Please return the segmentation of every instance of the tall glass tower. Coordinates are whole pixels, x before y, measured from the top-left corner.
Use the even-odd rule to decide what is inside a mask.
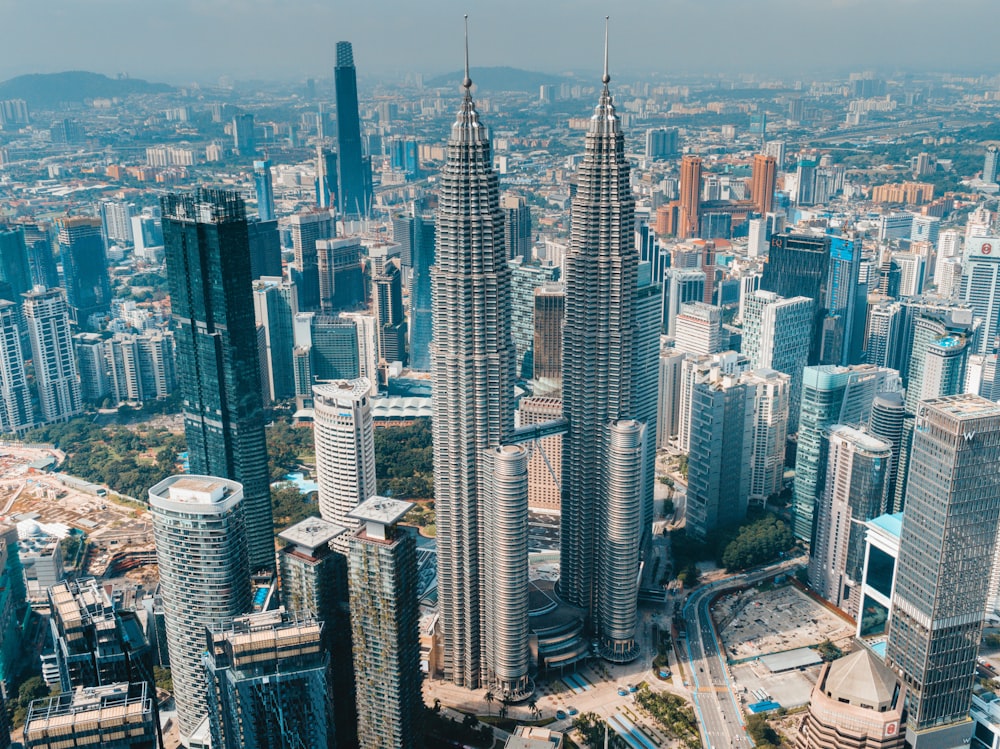
[[[348,216],[365,216],[369,210],[372,202],[372,182],[370,161],[363,156],[360,126],[356,71],[351,42],[339,41],[336,45],[336,63],[334,74],[336,100],[339,189],[337,194],[339,213]]]
[[[465,92],[447,144],[447,159],[440,176],[441,185],[436,226],[436,261],[431,273],[432,324],[431,369],[434,392],[433,411],[434,471],[437,518],[438,594],[443,641],[445,677],[460,686],[478,688],[485,673],[484,657],[486,645],[483,549],[483,517],[486,449],[505,444],[513,434],[515,351],[511,335],[511,282],[504,240],[504,215],[499,204],[498,178],[492,168],[492,151],[486,128],[481,125],[471,94],[472,81],[467,75],[463,83]]]
[[[165,250],[173,317],[176,325],[177,376],[184,401],[185,431],[192,472],[240,481],[243,486],[250,565],[255,570],[275,568],[275,550],[257,336],[250,269],[245,206],[237,194],[214,190],[200,190],[188,195],[168,195],[162,199]]]
[[[622,482],[630,479],[612,463],[612,446],[628,442],[610,425],[637,417],[633,367],[636,342],[636,306],[639,258],[634,244],[634,200],[631,193],[629,164],[625,156],[623,132],[608,88],[607,57],[605,53],[604,87],[586,134],[585,153],[578,174],[579,186],[571,207],[571,236],[564,264],[566,292],[563,344],[564,414],[570,425],[563,447],[563,474],[560,593],[568,602],[586,610],[604,656],[615,661],[631,661],[638,653],[634,635],[637,590],[627,583],[637,576],[625,574],[613,580],[602,572],[606,565],[622,561],[605,558],[611,548],[634,548],[633,573],[637,573],[642,516],[643,482],[626,489]],[[632,545],[623,542],[622,534],[632,535]],[[645,463],[641,455],[630,458]],[[615,543],[605,536],[615,533]]]
[[[258,214],[260,221],[272,221],[275,217],[275,209],[270,160],[256,160],[253,162],[255,190],[258,207]]]
[[[60,220],[58,238],[63,267],[67,300],[72,321],[86,329],[90,317],[107,313],[110,309],[111,291],[104,240],[102,236],[100,219],[81,217]]]

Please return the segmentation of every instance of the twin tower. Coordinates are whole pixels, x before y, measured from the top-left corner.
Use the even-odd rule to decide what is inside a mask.
[[[488,132],[480,122],[471,93],[466,44],[465,93],[448,141],[447,160],[440,177],[436,267],[432,273],[433,327],[432,356],[435,495],[437,519],[438,597],[446,679],[472,690],[484,686],[515,702],[531,695],[528,617],[527,480],[528,438],[514,428],[515,349],[511,336],[511,279],[504,244],[504,222]],[[603,89],[589,127],[571,215],[571,238],[564,264],[566,298],[563,346],[564,418],[560,593],[565,602],[583,609],[602,658],[625,663],[639,655],[635,640],[641,544],[651,519],[655,452],[647,435],[655,434],[656,377],[641,375],[656,364],[659,328],[642,325],[639,297],[639,258],[633,241],[634,207],[622,130],[608,87],[606,31]]]

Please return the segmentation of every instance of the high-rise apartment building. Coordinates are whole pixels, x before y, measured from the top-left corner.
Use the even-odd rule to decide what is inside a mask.
[[[40,285],[46,288],[53,288],[59,285],[59,276],[53,249],[49,224],[21,222],[16,226],[23,230],[29,265],[31,272],[31,287]]]
[[[175,330],[178,384],[184,400],[185,432],[192,473],[217,476],[241,482],[251,565],[255,570],[274,568],[274,536],[260,376],[260,365],[250,270],[244,202],[235,194],[212,190],[200,190],[188,195],[170,195],[162,199],[166,262]]]
[[[337,123],[338,208],[340,215],[358,217],[369,215],[372,204],[372,179],[370,158],[363,156],[358,100],[356,71],[351,42],[337,41],[336,46],[336,63],[334,71]]]
[[[908,413],[916,413],[918,401],[964,392],[966,368],[971,347],[971,331],[929,315],[920,315],[914,321],[905,403]]]
[[[156,331],[139,334],[119,333],[104,343],[110,393],[118,403],[127,402],[140,404],[146,401],[165,398],[174,392],[176,385],[175,352],[173,333]]]
[[[968,737],[968,716],[989,581],[1000,514],[1000,406],[975,395],[966,394],[933,399],[919,403],[911,452],[910,469],[885,662],[901,675],[909,691],[907,737],[911,745],[955,746]],[[948,731],[953,725],[958,739],[946,744],[934,740],[937,730]]]
[[[774,156],[763,154],[756,154],[753,159],[751,183],[751,197],[756,211],[762,215],[769,213],[772,209],[777,177],[777,162]]]
[[[742,375],[742,382],[752,387],[753,426],[750,461],[750,481],[747,500],[756,504],[766,504],[767,500],[782,490],[790,405],[791,377],[787,374],[768,368],[758,368]]]
[[[899,392],[884,392],[878,394],[873,401],[871,414],[867,426],[870,434],[888,444],[892,452],[888,469],[887,486],[887,505],[886,512],[898,512],[902,508],[895,505],[898,466],[903,445],[904,423],[906,413],[903,394]]]
[[[351,626],[356,672],[359,744],[363,747],[391,747],[403,749],[420,746],[419,721],[424,708],[421,690],[418,589],[419,581],[415,539],[396,524],[411,507],[411,503],[374,496],[353,510],[350,516],[363,525],[349,539],[349,579]]]
[[[132,222],[133,212],[135,205],[121,201],[103,201],[100,206],[100,213],[102,225],[102,230],[106,245],[109,249],[113,244],[134,245]]]
[[[82,412],[81,390],[72,342],[69,311],[64,290],[60,289],[43,290],[38,288],[23,295],[23,312],[29,335],[35,372],[35,381],[39,399],[41,420],[50,423],[69,420]]]
[[[646,130],[644,154],[648,159],[658,160],[670,158],[677,154],[679,137],[677,128],[655,128]]]
[[[607,85],[611,78],[605,70],[603,89],[586,133],[584,156],[578,171],[578,188],[571,206],[570,244],[565,258],[566,310],[563,345],[564,413],[570,428],[564,439],[560,573],[559,592],[570,603],[586,611],[602,657],[617,662],[629,662],[639,655],[634,635],[636,596],[624,579],[634,580],[638,568],[609,586],[611,566],[618,572],[634,558],[608,559],[607,552],[631,536],[637,565],[643,513],[620,512],[630,491],[632,500],[641,509],[645,492],[643,469],[633,476],[616,463],[632,451],[635,435],[648,439],[644,426],[630,420],[637,418],[636,377],[638,258],[634,240],[634,199],[631,191],[629,165],[624,152],[624,135]],[[642,454],[630,456],[644,466]],[[653,404],[655,418],[655,373]],[[656,429],[651,425],[650,442]]]
[[[866,365],[846,367],[822,365],[806,368],[803,373],[803,379],[793,502],[792,506],[793,532],[798,539],[814,542],[813,536],[815,508],[826,482],[827,454],[827,430],[831,425],[840,424],[858,427],[867,422],[870,417],[873,401],[878,393],[899,391],[899,375],[893,370]]]
[[[722,352],[722,308],[698,301],[681,305],[675,324],[675,349],[695,355],[708,355]]]
[[[298,301],[296,285],[279,277],[264,276],[253,282],[254,315],[256,324],[263,327],[265,338],[265,359],[270,401],[276,401],[291,398],[295,395],[293,356],[294,343],[293,330],[294,317],[298,312]]]
[[[24,726],[24,749],[56,749],[67,746],[99,746],[109,749],[156,749],[161,746],[154,698],[146,683],[123,683],[82,688],[31,702]]]
[[[772,369],[790,375],[788,430],[793,433],[798,429],[803,369],[807,366],[815,304],[809,297],[783,298],[772,292],[759,290],[745,298],[744,306],[741,351],[750,361],[751,367]]]
[[[291,276],[299,289],[299,308],[303,311],[316,311],[321,309],[321,300],[317,250],[317,241],[321,239],[335,238],[336,234],[335,218],[329,209],[319,209],[295,214],[289,217],[289,227],[291,235],[296,273]]]
[[[430,347],[433,390],[434,474],[437,521],[438,595],[445,678],[469,689],[479,688],[487,672],[483,590],[485,573],[481,545],[485,483],[485,450],[507,444],[513,432],[513,405],[516,353],[510,333],[511,303],[511,280],[503,239],[504,215],[500,207],[498,178],[492,167],[492,151],[486,128],[481,125],[471,94],[471,79],[465,77],[464,95],[447,143],[447,159],[440,176],[440,192],[436,228],[436,266],[431,278],[433,307],[433,339]]]
[[[319,507],[321,516],[328,521],[349,529],[355,525],[349,517],[349,513],[360,504],[376,494],[374,435],[370,396],[371,382],[365,378],[324,383],[313,386],[314,430]],[[342,552],[344,538],[333,543]]]
[[[695,384],[692,395],[687,505],[687,532],[702,540],[713,529],[738,523],[745,518],[749,497],[754,427],[755,385],[732,375],[724,375]]]
[[[256,153],[256,128],[254,115],[251,113],[243,113],[234,116],[232,122],[233,146],[236,154],[243,157],[252,156]]]
[[[565,314],[566,285],[560,282],[552,282],[534,290],[533,336],[532,355],[532,379],[546,381],[545,386],[550,391],[561,391],[562,375],[562,343]]]
[[[34,425],[34,411],[27,377],[25,352],[22,348],[21,327],[19,323],[21,318],[17,305],[12,301],[0,299],[0,433],[21,433]]]
[[[680,169],[680,176],[678,210],[678,227],[676,233],[677,237],[683,239],[689,238],[697,235],[700,225],[700,211],[702,158],[688,154],[682,158]]]
[[[659,362],[657,428],[656,445],[657,449],[664,449],[670,446],[679,435],[679,428],[681,377],[681,365],[686,355],[671,348],[663,348],[660,353]]]
[[[207,633],[207,646],[203,656],[212,747],[223,749],[243,749],[247,747],[271,747],[275,749],[327,749],[335,744],[331,697],[328,681],[328,652],[323,648],[322,637],[323,623],[310,616],[280,609],[236,617],[229,622],[209,626]]]
[[[262,223],[276,219],[273,186],[270,160],[264,160],[255,160],[253,164],[255,192],[257,202],[258,216]]]
[[[365,304],[367,295],[362,260],[364,252],[360,240],[356,238],[320,239],[315,241],[319,290],[319,308],[325,315],[332,315],[342,311],[352,311]]]
[[[243,488],[236,481],[208,476],[182,475],[167,478],[150,488],[149,494],[171,671],[175,679],[174,690],[181,743],[188,747],[191,736],[209,711],[201,657],[205,649],[205,628],[225,626],[233,618],[249,612],[252,601],[247,533],[243,507]]]
[[[501,200],[501,206],[504,212],[505,222],[505,242],[508,260],[521,257],[526,264],[532,260],[532,237],[530,209],[524,196],[511,194],[505,194]]]
[[[894,359],[894,355],[900,349],[899,338],[901,334],[902,312],[902,307],[899,303],[888,301],[881,301],[870,305],[868,312],[868,321],[864,354],[866,363],[877,366],[892,367],[897,363]]]
[[[985,149],[984,165],[982,179],[984,183],[997,183],[998,168],[1000,165],[1000,149],[995,145],[990,145]]]
[[[817,593],[855,618],[859,615],[860,591],[865,553],[865,522],[883,514],[886,508],[888,482],[891,466],[891,445],[852,427],[837,424],[828,428],[825,436],[827,456],[826,481],[816,514],[815,542],[811,550],[809,572],[810,584]]]
[[[982,355],[989,353],[995,353],[1000,345],[1000,236],[982,237],[977,236],[971,238],[966,242],[963,273],[960,292],[961,298],[971,306],[975,315],[983,320],[983,326],[979,335],[975,353]]]
[[[109,378],[106,343],[104,337],[97,333],[79,333],[73,336],[73,342],[81,384],[81,392],[83,400],[92,403],[101,403],[111,392],[111,383]]]
[[[80,327],[89,327],[91,316],[105,315],[110,311],[111,291],[107,260],[100,219],[79,217],[60,220],[58,239],[62,261],[66,293],[71,319]]]

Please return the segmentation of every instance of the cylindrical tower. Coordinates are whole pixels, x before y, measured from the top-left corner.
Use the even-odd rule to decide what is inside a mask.
[[[528,449],[520,445],[507,445],[486,450],[486,494],[484,547],[487,601],[486,610],[488,685],[500,695],[515,702],[527,699],[535,689],[529,675],[528,590]]]
[[[884,508],[885,513],[898,511],[893,505],[896,492],[897,470],[903,438],[905,411],[903,395],[899,392],[879,393],[873,401],[869,425],[869,432],[890,445],[892,452],[887,474],[887,494],[889,507]]]
[[[637,621],[638,576],[642,510],[641,502],[644,431],[644,425],[634,420],[618,420],[608,424],[607,444],[608,448],[604,480],[606,491],[600,519],[602,527],[600,553],[599,640],[601,657],[616,663],[629,662],[638,656],[638,646],[635,640]]]
[[[177,475],[159,482],[148,491],[160,579],[168,650],[173,677],[181,743],[187,746],[191,735],[207,713],[205,678],[201,658],[206,646],[205,627],[222,627],[234,617],[250,612],[252,600],[247,538],[244,517],[242,485],[235,481],[208,476]]]

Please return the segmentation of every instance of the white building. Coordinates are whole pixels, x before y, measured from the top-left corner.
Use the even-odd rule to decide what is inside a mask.
[[[23,313],[28,328],[35,368],[35,375],[41,408],[41,418],[48,423],[66,421],[82,413],[81,387],[77,371],[69,318],[69,311],[64,290],[58,288],[45,290],[37,287],[24,295]]]

